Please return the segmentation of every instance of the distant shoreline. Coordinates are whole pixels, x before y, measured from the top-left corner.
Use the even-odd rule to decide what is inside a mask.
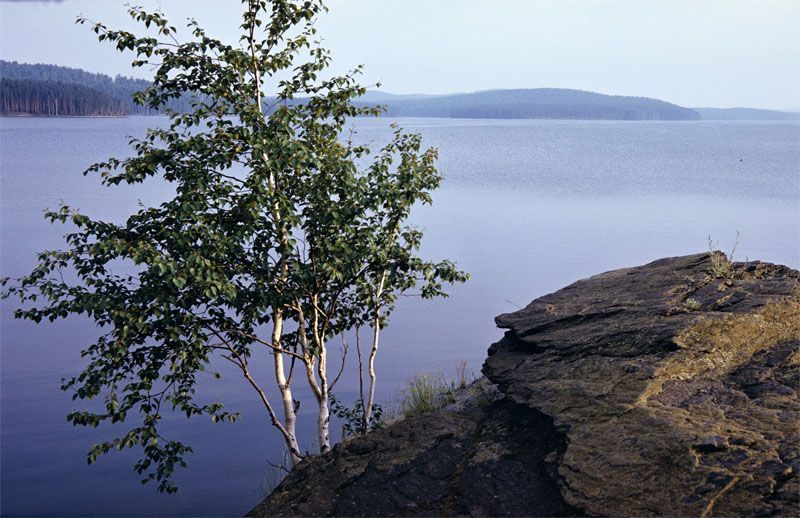
[[[432,120],[441,119],[447,120],[500,121],[512,122],[535,121],[570,122],[612,122],[635,123],[701,123],[708,122],[729,123],[742,122],[765,123],[800,123],[800,114],[792,118],[776,118],[766,119],[744,118],[674,119],[625,119],[591,118],[530,117],[526,118],[516,117],[474,117],[450,116],[398,115],[386,114],[379,118],[386,119],[428,119]],[[166,117],[166,114],[160,114],[92,115],[48,115],[24,113],[0,113],[0,118],[19,119],[121,119],[159,117]],[[366,116],[355,118],[374,119]]]
[[[670,121],[700,120],[707,121],[800,121],[799,112],[742,107],[717,108],[680,106],[660,99],[627,95],[612,95],[583,90],[551,88],[536,88],[497,89],[437,95],[419,94],[404,95],[369,89],[351,102],[358,107],[383,106],[387,117],[405,117],[492,120],[587,120]],[[134,94],[150,87],[148,80],[96,74],[79,69],[44,64],[28,64],[0,60],[0,115],[9,117],[86,118],[98,117],[111,118],[134,116],[157,116],[149,106],[143,106],[133,101]],[[168,101],[165,108],[181,113],[192,112],[193,95],[185,95]],[[307,98],[297,98],[286,102],[290,105],[307,103]],[[275,101],[273,96],[264,102]]]
[[[29,113],[0,113],[0,117],[17,118],[26,118],[49,119],[71,119],[94,118],[127,118],[132,116],[130,115],[48,115]],[[145,116],[152,116],[150,115],[142,115]]]

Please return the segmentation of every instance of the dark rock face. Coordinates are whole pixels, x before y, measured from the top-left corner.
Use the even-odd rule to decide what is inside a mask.
[[[621,516],[668,515],[800,515],[800,448],[798,387],[800,383],[800,271],[763,263],[739,264],[730,278],[719,279],[710,274],[712,256],[702,254],[661,260],[641,267],[613,271],[584,280],[534,301],[522,311],[497,317],[498,326],[509,329],[504,338],[492,346],[482,372],[502,393],[492,402],[476,396],[464,406],[406,419],[366,437],[337,446],[331,454],[303,461],[266,500],[250,513],[257,516],[320,515],[510,515],[541,516],[598,515]]]
[[[252,516],[351,516],[512,515],[571,516],[577,513],[565,504],[550,472],[553,468],[544,461],[549,456],[556,459],[564,447],[564,436],[553,429],[552,420],[528,407],[501,400],[492,403],[477,404],[476,400],[460,411],[444,411],[407,418],[385,429],[335,447],[329,455],[309,459],[299,464],[269,498],[250,512]]]

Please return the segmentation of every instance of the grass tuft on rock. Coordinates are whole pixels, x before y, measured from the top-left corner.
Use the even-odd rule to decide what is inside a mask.
[[[413,377],[402,394],[401,407],[402,414],[407,417],[435,411],[449,404],[454,402],[454,385],[447,382],[441,372],[432,372],[419,374]]]

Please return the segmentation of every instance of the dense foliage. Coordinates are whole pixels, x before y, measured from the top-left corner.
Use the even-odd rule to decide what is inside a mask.
[[[314,42],[313,20],[324,7],[317,1],[249,0],[245,4],[241,40],[236,45],[210,38],[194,21],[188,24],[189,40],[181,43],[178,31],[161,15],[132,7],[129,14],[151,31],[142,37],[85,20],[101,41],[135,54],[134,66],[154,65],[155,80],[134,99],[154,111],[186,95],[195,100],[187,113],[168,112],[170,123],[131,141],[133,156],[96,163],[86,171],[110,187],[159,179],[172,185],[175,197],[155,207],[143,207],[121,223],[94,219],[66,205],[46,214],[51,221],[71,224],[66,249],[41,252],[39,265],[27,276],[10,282],[4,296],[18,296],[25,305],[15,315],[38,322],[81,314],[90,316],[103,332],[83,353],[88,363],[84,371],[63,385],[78,399],[104,398],[104,410],[72,412],[68,419],[76,425],[91,426],[137,419],[137,424],[117,439],[94,446],[88,460],[114,449],[141,447],[144,455],[134,468],[166,492],[176,491],[172,477],[175,467],[184,465],[190,446],[161,434],[162,414],[170,408],[189,417],[205,415],[216,421],[237,419],[218,402],[195,401],[195,389],[202,372],[219,362],[231,362],[255,392],[282,438],[294,464],[306,454],[300,450],[296,428],[298,409],[291,382],[307,382],[317,403],[317,440],[323,453],[329,449],[330,396],[340,376],[329,373],[327,351],[330,340],[367,327],[371,333],[369,398],[361,413],[367,426],[380,417],[374,403],[374,363],[380,334],[401,292],[429,298],[444,295],[443,285],[468,278],[449,261],[428,262],[417,255],[423,234],[406,223],[414,205],[428,203],[442,179],[435,167],[436,150],[422,148],[421,136],[396,130],[391,141],[374,151],[343,138],[349,117],[379,114],[376,109],[352,104],[366,90],[356,82],[357,70],[341,77],[324,75],[331,57]],[[273,367],[270,377],[252,369],[254,355],[270,355]],[[271,377],[275,384],[271,391],[264,384]],[[276,93],[265,94],[267,80]]]

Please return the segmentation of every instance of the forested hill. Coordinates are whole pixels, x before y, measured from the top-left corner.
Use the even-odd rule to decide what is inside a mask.
[[[132,94],[145,88],[150,84],[145,80],[119,76],[112,78],[106,75],[92,73],[77,69],[45,64],[25,64],[0,60],[0,114],[9,115],[70,116],[93,116],[138,115],[149,114],[153,111],[133,103]],[[188,98],[170,101],[169,107],[177,111],[185,111],[189,106]]]
[[[703,108],[691,109],[652,98],[607,95],[579,90],[542,88],[527,89],[490,90],[471,93],[443,95],[398,95],[372,90],[366,93],[357,104],[367,105],[382,104],[390,116],[496,119],[597,119],[620,120],[711,120],[730,119],[797,120],[797,114],[741,108],[725,110]],[[120,76],[114,78],[78,69],[46,64],[26,64],[0,60],[0,115],[90,116],[146,115],[154,112],[133,102],[132,95],[150,85],[146,80]],[[190,109],[190,98],[186,96],[168,103],[168,108],[181,112]]]
[[[68,83],[57,81],[29,79],[17,79],[0,77],[0,113],[7,115],[75,116],[117,116],[126,114],[127,110],[122,101],[100,91],[75,83]]]
[[[389,116],[399,116],[465,118],[531,119],[599,119],[622,120],[700,120],[700,114],[693,110],[655,99],[640,97],[614,96],[579,90],[543,88],[537,89],[492,90],[472,93],[398,100],[388,99],[380,101],[386,108]]]

